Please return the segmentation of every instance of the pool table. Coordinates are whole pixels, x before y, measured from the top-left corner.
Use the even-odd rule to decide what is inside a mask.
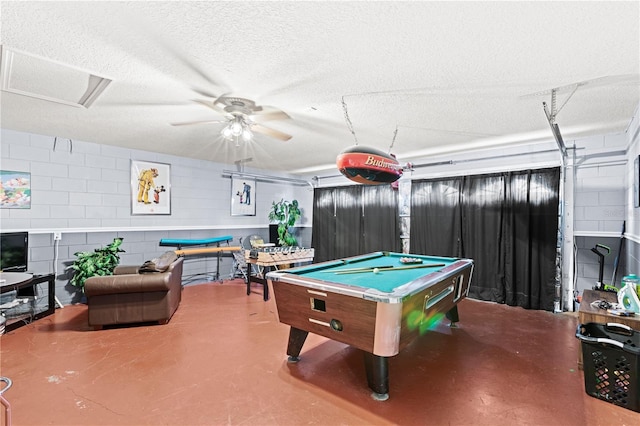
[[[473,269],[473,260],[387,252],[375,252],[367,254],[289,269],[269,272],[266,276],[276,304],[279,321],[290,326],[287,354],[290,362],[297,362],[303,345],[309,332],[317,334],[361,349],[364,353],[367,381],[375,399],[384,400],[388,399],[388,358],[395,355],[419,336],[425,333],[445,315],[453,323],[458,322],[457,303],[467,296]]]

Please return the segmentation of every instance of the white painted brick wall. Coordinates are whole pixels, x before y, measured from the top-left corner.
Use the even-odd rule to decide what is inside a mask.
[[[102,145],[59,138],[54,152],[53,137],[1,129],[0,133],[1,149],[0,167],[4,170],[31,172],[32,204],[31,209],[0,209],[1,230],[30,230],[30,270],[41,274],[53,270],[54,244],[50,230],[62,230],[62,240],[59,245],[59,258],[56,264],[57,272],[56,293],[63,304],[79,301],[79,295],[68,284],[65,268],[73,261],[75,252],[89,250],[108,244],[117,236],[125,236],[123,263],[140,264],[172,248],[159,246],[160,238],[206,238],[228,235],[238,238],[257,233],[268,238],[267,215],[273,200],[297,198],[309,216],[312,210],[312,193],[308,188],[258,182],[255,194],[257,212],[255,216],[230,216],[230,179],[221,177],[223,170],[234,170],[234,167],[205,161]],[[171,164],[172,215],[131,216],[131,159]],[[186,262],[185,275],[215,271],[215,257],[196,262]],[[231,270],[231,260],[226,256],[220,269],[221,275],[227,277]],[[158,227],[164,231],[126,231],[131,227],[142,228]],[[204,228],[196,231],[169,231],[186,226]],[[271,172],[246,168],[247,173],[275,175]],[[303,223],[310,223],[310,218],[303,218]],[[96,230],[88,232],[78,232],[83,229]]]
[[[640,105],[636,110],[628,131],[629,135],[629,145],[628,149],[626,174],[629,185],[626,193],[627,207],[626,213],[627,221],[627,233],[629,237],[627,247],[626,261],[629,266],[629,272],[635,273],[640,275],[640,207],[634,207],[633,179],[635,178],[634,169],[636,160],[640,154],[640,121],[639,117],[640,111]]]

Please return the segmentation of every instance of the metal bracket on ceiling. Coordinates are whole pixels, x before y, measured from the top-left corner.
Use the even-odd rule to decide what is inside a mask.
[[[73,142],[71,139],[67,139],[69,142],[69,152],[72,153],[73,151]],[[55,151],[56,150],[57,142],[59,138],[56,136],[55,138],[54,136],[53,151]]]
[[[543,102],[543,108],[548,121],[552,131],[554,138],[562,155],[563,163],[567,155],[567,150],[562,137],[558,126],[555,120],[557,115],[560,111],[566,104],[570,97],[574,94],[577,89],[578,85],[575,85],[574,89],[559,109],[557,109],[556,104],[556,89],[552,89],[551,94],[551,109],[550,111],[546,103],[547,102]]]
[[[573,95],[574,95],[578,88],[582,84],[575,83],[571,92],[566,98],[561,106],[557,109],[557,88],[551,90],[551,110],[548,115],[550,115],[554,123],[556,117],[568,102]]]

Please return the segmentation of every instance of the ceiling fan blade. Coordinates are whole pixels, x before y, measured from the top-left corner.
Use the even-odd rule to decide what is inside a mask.
[[[152,22],[145,19],[140,19],[135,13],[122,18],[128,23],[127,27],[135,30],[136,34],[146,40],[153,40],[157,47],[164,51],[161,56],[166,57],[168,61],[173,61],[180,65],[194,75],[206,82],[208,86],[223,87],[228,87],[219,75],[212,76],[210,69],[200,64],[191,56],[185,53],[184,46],[176,42],[168,36],[168,33],[158,26],[149,24]]]
[[[256,133],[260,133],[273,138],[282,140],[283,141],[287,141],[292,138],[292,136],[274,129],[268,128],[263,126],[259,124],[254,124],[251,126],[251,130]]]
[[[227,120],[201,120],[199,121],[184,122],[174,123],[169,123],[173,126],[182,126],[189,125],[202,124],[223,123],[227,123]]]
[[[213,101],[209,101],[197,99],[194,99],[194,102],[198,103],[212,109],[220,114],[224,115],[227,114],[225,110],[224,109],[219,107],[216,103],[219,98],[217,98],[217,99]]]
[[[283,111],[279,110],[274,111],[269,111],[259,112],[256,114],[252,114],[251,117],[254,122],[263,122],[273,120],[277,120],[290,119],[291,117]]]
[[[196,87],[192,87],[192,90],[200,95],[205,97],[214,99],[216,100],[229,94],[230,93],[225,93],[219,96],[216,95],[203,89],[198,88]]]

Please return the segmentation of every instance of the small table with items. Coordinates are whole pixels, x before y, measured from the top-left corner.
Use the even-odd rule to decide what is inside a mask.
[[[609,313],[607,309],[608,304],[617,303],[617,293],[586,289],[583,293],[578,314],[579,324],[594,323],[606,324],[607,323],[614,323],[623,324],[628,326],[635,330],[640,331],[640,315],[624,316],[620,316]],[[579,349],[578,364],[579,369],[583,369],[583,359],[582,348],[581,345]],[[606,302],[601,305],[599,302]]]
[[[263,300],[267,301],[269,297],[269,290],[265,276],[269,271],[283,268],[296,263],[301,263],[312,262],[314,258],[314,248],[290,247],[277,247],[272,243],[255,244],[253,249],[245,250],[245,262],[249,265],[246,279],[247,295],[250,295],[250,286],[252,281],[263,285]],[[256,270],[253,270],[252,265],[255,265]]]
[[[267,277],[274,294],[279,321],[290,326],[287,354],[290,362],[296,362],[309,332],[353,346],[364,351],[367,380],[375,399],[384,400],[388,398],[388,357],[395,355],[415,339],[427,331],[446,315],[453,322],[458,321],[457,303],[467,296],[473,268],[473,260],[384,252],[374,253],[289,269],[269,272]]]
[[[43,274],[36,274],[17,272],[0,272],[0,293],[5,294],[15,290],[18,295],[18,290],[28,289],[28,292],[33,295],[33,300],[28,297],[26,299],[36,305],[37,301],[35,298],[37,294],[35,286],[42,283],[47,282],[48,284],[47,305],[45,309],[38,311],[36,306],[33,311],[22,315],[18,315],[14,318],[10,317],[6,319],[5,331],[11,331],[30,322],[55,313],[55,276],[53,273]],[[16,308],[25,303],[25,300],[17,296],[15,306],[6,307],[5,312],[10,313],[12,309]]]

